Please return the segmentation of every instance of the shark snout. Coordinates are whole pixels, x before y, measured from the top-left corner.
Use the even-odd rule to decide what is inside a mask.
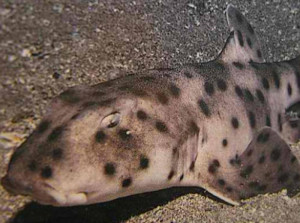
[[[48,183],[30,181],[30,180],[19,179],[7,174],[1,180],[1,184],[4,188],[6,190],[11,194],[14,195],[29,195],[33,197],[35,201],[36,200],[43,204],[53,204],[53,205],[57,204],[57,200],[55,196],[52,195],[56,193],[50,192],[52,191],[56,191],[52,186],[47,184]]]
[[[1,184],[10,194],[15,195],[29,195],[35,200],[42,204],[48,205],[61,206],[69,206],[79,204],[83,204],[87,202],[87,193],[83,192],[77,193],[65,193],[56,189],[48,183],[43,182],[39,182],[20,180],[13,177],[8,174],[1,179]]]
[[[33,191],[33,187],[31,185],[22,183],[23,182],[12,177],[7,174],[1,179],[1,183],[4,188],[10,193],[15,195],[20,194],[29,194]]]

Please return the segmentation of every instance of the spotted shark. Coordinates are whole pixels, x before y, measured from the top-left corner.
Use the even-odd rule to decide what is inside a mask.
[[[233,5],[228,5],[225,13],[230,30],[230,34],[222,51],[214,60],[204,63],[188,64],[177,68],[148,70],[91,86],[76,86],[71,88],[54,98],[45,116],[36,129],[21,146],[15,150],[9,163],[7,173],[1,181],[5,189],[16,194],[28,195],[40,203],[61,206],[81,205],[107,201],[130,195],[179,186],[198,186],[227,202],[236,205],[244,199],[260,194],[277,192],[285,188],[291,196],[298,193],[300,186],[300,164],[288,145],[298,141],[300,134],[299,116],[300,90],[300,56],[290,60],[271,63],[265,62],[259,41],[254,30],[241,13]]]

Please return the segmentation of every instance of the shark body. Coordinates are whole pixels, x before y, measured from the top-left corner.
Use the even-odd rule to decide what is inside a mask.
[[[300,164],[291,151],[288,143],[295,142],[300,138],[298,115],[297,111],[300,99],[300,57],[287,61],[272,63],[265,63],[255,31],[240,12],[231,5],[226,8],[226,16],[231,32],[221,53],[215,60],[201,64],[194,64],[172,69],[151,70],[91,86],[79,86],[71,88],[54,99],[49,110],[37,128],[30,136],[14,153],[9,164],[7,174],[2,180],[2,184],[7,190],[15,193],[29,195],[42,204],[65,206],[102,202],[134,194],[177,186],[199,186],[231,204],[238,204],[241,200],[258,194],[276,192],[284,188],[291,194],[297,193],[300,185]]]

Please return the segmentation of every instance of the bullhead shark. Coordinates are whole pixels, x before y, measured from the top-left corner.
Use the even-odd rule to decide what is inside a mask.
[[[15,150],[9,163],[7,173],[2,179],[2,184],[7,190],[17,194],[28,195],[40,203],[61,206],[81,205],[107,201],[130,195],[179,186],[199,186],[226,202],[236,205],[242,200],[259,194],[276,192],[286,188],[290,195],[296,194],[300,187],[300,168],[299,161],[290,149],[289,143],[297,142],[300,136],[299,114],[300,93],[300,56],[288,61],[265,63],[260,44],[254,30],[241,13],[231,5],[227,5],[226,14],[230,34],[222,51],[214,60],[204,63],[188,64],[177,68],[148,70],[91,86],[76,86],[71,88],[54,98],[46,114],[36,129],[21,146]]]

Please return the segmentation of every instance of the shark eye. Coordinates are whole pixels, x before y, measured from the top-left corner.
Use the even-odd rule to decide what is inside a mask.
[[[102,124],[108,128],[112,128],[118,125],[120,121],[121,116],[120,113],[116,112],[111,114],[110,114],[103,119]]]

